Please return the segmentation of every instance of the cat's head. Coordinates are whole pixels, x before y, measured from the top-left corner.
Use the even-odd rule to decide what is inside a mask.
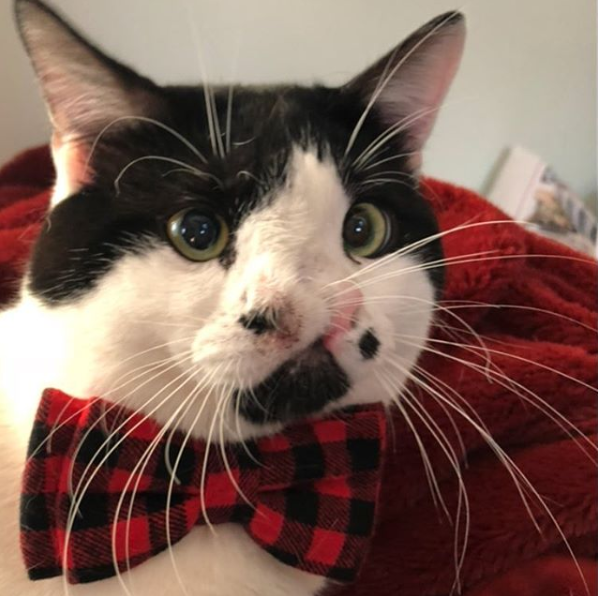
[[[104,55],[39,1],[16,0],[18,26],[40,80],[54,128],[52,147],[58,175],[51,210],[34,252],[23,293],[49,316],[70,327],[66,362],[90,368],[89,391],[113,395],[131,405],[207,436],[218,423],[228,436],[256,434],[291,420],[350,404],[390,400],[400,392],[426,338],[442,284],[442,255],[434,215],[419,191],[418,176],[422,149],[460,61],[464,38],[464,20],[458,13],[445,14],[424,26],[370,68],[342,87],[264,86],[215,86],[161,87]],[[126,373],[134,377],[117,386]]]

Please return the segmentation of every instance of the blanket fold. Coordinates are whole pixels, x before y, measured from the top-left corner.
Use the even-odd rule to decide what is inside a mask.
[[[357,583],[333,592],[347,596],[446,596],[459,593],[470,596],[580,596],[597,594],[597,491],[596,448],[598,367],[596,262],[523,229],[473,192],[427,178],[421,186],[434,209],[444,233],[443,246],[449,263],[445,291],[437,312],[435,329],[400,409],[393,412],[389,449],[382,486],[380,514],[371,552]],[[30,247],[46,213],[53,173],[48,150],[44,147],[26,152],[0,170],[0,305],[14,298]]]

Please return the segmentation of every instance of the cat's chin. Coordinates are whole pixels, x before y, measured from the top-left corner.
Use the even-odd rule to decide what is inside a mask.
[[[235,395],[239,413],[249,422],[256,425],[283,423],[312,416],[325,409],[328,405],[341,399],[350,390],[350,382],[347,375],[320,338],[303,351],[281,365],[263,381],[251,389],[240,391]]]

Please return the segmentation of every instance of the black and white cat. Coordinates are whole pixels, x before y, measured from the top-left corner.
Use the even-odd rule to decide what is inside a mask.
[[[34,413],[44,387],[55,387],[77,397],[102,396],[212,442],[233,441],[274,432],[290,421],[354,404],[393,401],[386,379],[399,389],[405,382],[390,363],[398,361],[408,371],[423,348],[396,340],[398,329],[407,336],[426,337],[442,281],[441,267],[421,267],[442,258],[434,216],[417,189],[422,148],[458,66],[464,43],[464,19],[457,13],[441,16],[423,27],[369,69],[340,88],[291,86],[161,87],[102,54],[40,1],[16,0],[17,24],[41,84],[54,128],[52,147],[57,173],[50,211],[35,249],[17,302],[0,316],[0,486],[0,593],[9,596],[58,596],[65,593],[62,579],[29,582],[17,547],[19,484]],[[160,596],[254,595],[305,596],[320,592],[323,579],[286,567],[261,550],[235,525],[221,525],[214,534],[203,526],[173,547],[179,579],[166,552],[133,570],[127,580],[132,594]],[[73,596],[113,596],[124,592],[117,577],[91,584],[68,587]]]

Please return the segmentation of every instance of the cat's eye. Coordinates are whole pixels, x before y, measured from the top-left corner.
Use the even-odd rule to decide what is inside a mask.
[[[174,247],[185,257],[194,261],[206,261],[216,258],[222,253],[228,242],[229,236],[229,230],[227,224],[221,216],[208,209],[198,209],[192,208],[180,212],[171,217],[167,225],[167,234]]]
[[[374,257],[382,251],[388,242],[391,234],[391,223],[388,213],[370,203],[358,203],[351,208],[345,219],[343,227],[343,240],[346,251],[353,256],[369,258]]]

